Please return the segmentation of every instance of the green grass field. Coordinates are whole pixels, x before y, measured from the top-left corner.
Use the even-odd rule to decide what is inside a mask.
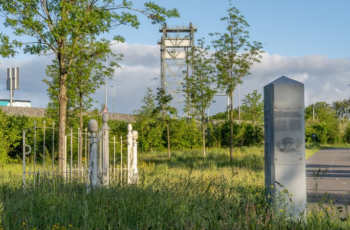
[[[234,161],[230,166],[229,151],[224,149],[209,149],[207,158],[203,158],[200,150],[178,151],[173,151],[171,159],[166,159],[166,153],[157,152],[140,154],[139,164],[140,180],[138,185],[128,186],[112,185],[108,187],[95,189],[89,193],[86,192],[86,184],[77,182],[66,183],[58,179],[54,180],[48,180],[36,185],[28,184],[24,192],[22,185],[22,164],[6,165],[0,169],[1,176],[0,181],[0,229],[348,229],[350,225],[348,216],[340,216],[336,208],[319,203],[308,209],[307,222],[294,220],[289,217],[287,210],[270,206],[265,199],[263,148],[258,147],[246,148],[235,148]],[[307,149],[307,155],[311,155],[317,148]]]

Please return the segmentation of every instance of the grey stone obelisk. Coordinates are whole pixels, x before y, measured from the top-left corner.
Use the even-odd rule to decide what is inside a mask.
[[[277,208],[286,207],[286,212],[290,212],[295,218],[306,212],[306,178],[305,155],[305,129],[304,106],[304,85],[301,83],[283,76],[264,87],[264,111],[265,133],[265,185],[267,189],[270,202],[275,203]],[[292,198],[293,203],[288,200]]]

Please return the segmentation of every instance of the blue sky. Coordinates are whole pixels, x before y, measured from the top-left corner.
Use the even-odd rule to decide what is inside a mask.
[[[231,2],[243,14],[250,25],[250,39],[263,42],[264,50],[270,54],[279,54],[285,56],[300,56],[312,54],[321,54],[333,58],[349,57],[350,49],[349,43],[350,37],[350,30],[348,29],[350,20],[350,2],[343,0],[336,1],[314,0],[247,0],[236,0]],[[225,0],[219,0],[215,1],[211,0],[204,1],[198,0],[191,0],[165,1],[159,0],[155,2],[167,8],[177,8],[181,14],[181,18],[171,19],[168,20],[168,25],[186,25],[191,22],[198,26],[197,38],[207,37],[209,42],[208,33],[215,32],[224,32],[225,26],[220,20],[226,13],[229,6],[229,2]],[[157,30],[157,26],[150,25],[149,23],[145,23],[137,30],[127,28],[125,36],[127,39],[128,43],[153,44],[160,36]]]
[[[250,39],[262,42],[265,54],[261,63],[257,64],[252,68],[251,75],[244,78],[240,98],[256,89],[261,93],[263,86],[283,75],[305,83],[305,103],[309,104],[319,101],[331,102],[348,98],[350,94],[350,32],[349,28],[350,16],[350,2],[343,0],[334,1],[316,0],[236,0],[231,3],[238,8],[250,25]],[[152,25],[147,18],[140,15],[141,25],[139,29],[124,27],[119,27],[110,34],[102,35],[111,38],[113,34],[122,34],[126,39],[126,43],[114,47],[115,52],[122,52],[125,56],[121,69],[116,70],[114,79],[109,82],[109,86],[115,85],[116,112],[131,113],[136,109],[140,108],[142,99],[151,79],[160,75],[160,54],[157,42],[160,38],[159,25]],[[168,25],[187,25],[191,22],[199,28],[195,38],[206,37],[208,44],[210,40],[208,33],[213,32],[224,32],[225,26],[219,19],[226,15],[226,11],[230,6],[227,0],[206,1],[194,0],[181,0],[175,1],[153,0],[158,4],[167,8],[177,8],[181,14],[180,18],[167,20]],[[21,66],[21,89],[15,92],[15,99],[31,99],[34,107],[46,107],[48,101],[46,97],[46,87],[41,81],[45,76],[45,66],[50,63],[50,57],[24,55],[20,55],[14,59],[0,59],[0,98],[8,98],[8,92],[5,88],[5,80],[6,68]],[[211,108],[212,113],[223,111],[226,105],[225,99],[219,97]],[[104,103],[104,89],[100,88],[96,93],[95,98],[99,101],[95,106]],[[3,18],[0,17],[0,31],[9,32],[2,24]],[[238,92],[235,92],[234,106],[238,106]],[[142,1],[135,1],[135,7],[142,7]],[[155,91],[160,82],[153,82],[152,87]],[[112,92],[108,91],[110,109]]]

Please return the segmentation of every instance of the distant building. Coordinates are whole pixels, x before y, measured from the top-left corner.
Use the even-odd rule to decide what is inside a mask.
[[[21,100],[12,100],[12,106],[15,107],[31,107],[31,101]],[[10,100],[6,99],[0,99],[0,106],[10,106]]]

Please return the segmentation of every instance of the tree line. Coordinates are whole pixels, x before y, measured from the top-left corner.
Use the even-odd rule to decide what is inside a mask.
[[[143,99],[143,104],[140,109],[135,111],[136,121],[133,125],[134,129],[139,131],[139,148],[141,153],[156,151],[166,151],[169,144],[172,150],[203,149],[202,134],[202,119],[170,117],[165,119],[159,114],[161,110],[157,106],[160,98],[153,94],[152,90],[148,89]],[[350,98],[328,104],[324,102],[317,102],[305,107],[305,144],[331,144],[335,145],[350,144]],[[263,103],[261,95],[256,90],[246,95],[242,101],[240,118],[236,107],[233,111],[234,137],[233,146],[260,146],[264,144],[263,114]],[[42,127],[45,119],[46,127],[52,126],[53,122],[58,123],[58,117],[53,117],[48,112],[45,118],[33,118],[21,116],[9,116],[0,110],[0,164],[21,160],[22,156],[22,133],[23,129],[33,128],[35,120],[37,127]],[[228,118],[228,114],[226,110],[209,117],[205,121],[205,144],[206,148],[229,148],[231,144],[230,137],[231,122]],[[125,139],[127,122],[119,121],[108,121],[110,128],[110,136],[114,136],[118,139],[121,135]],[[85,127],[90,119],[96,119],[101,127],[102,123],[99,109],[83,115],[83,127]],[[76,131],[80,126],[80,118],[71,116],[66,125]],[[27,143],[33,147],[33,132],[27,132]],[[52,136],[47,135],[46,139],[47,151],[51,151]],[[42,135],[37,135],[37,146],[41,145]],[[58,136],[56,136],[55,143],[58,143]],[[54,157],[58,158],[57,151]]]

